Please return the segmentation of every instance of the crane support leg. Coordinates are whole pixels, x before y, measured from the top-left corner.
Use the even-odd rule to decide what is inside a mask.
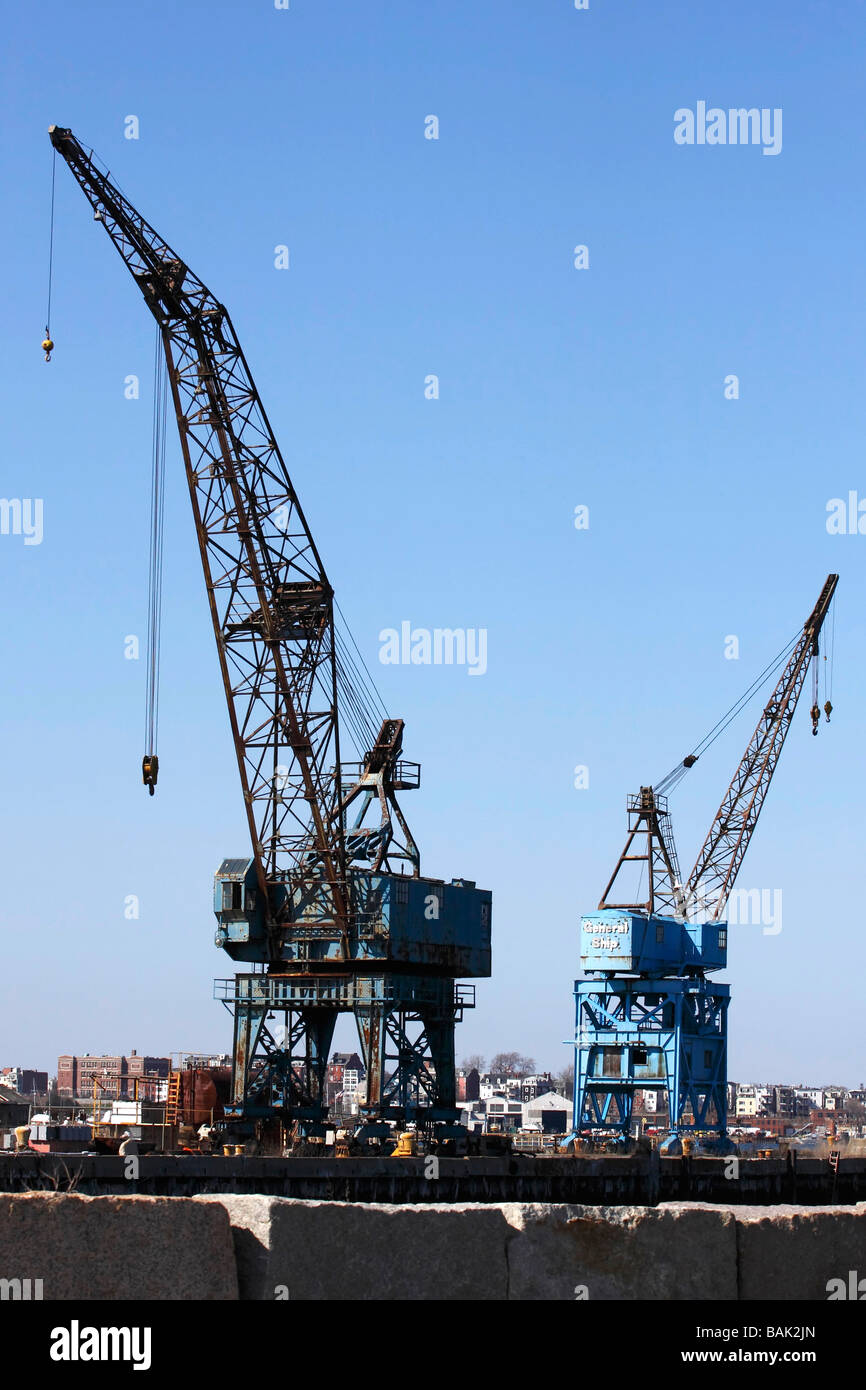
[[[225,1114],[229,1121],[251,1132],[258,1122],[279,1118],[285,1126],[296,1124],[306,1134],[322,1134],[328,1115],[324,1075],[339,1013],[354,1013],[366,1080],[359,1118],[368,1138],[385,1137],[389,1121],[410,1122],[434,1137],[455,1137],[459,1128],[454,1068],[454,1030],[465,1009],[474,1007],[474,987],[442,978],[387,974],[346,976],[266,975],[254,973],[216,982],[215,994],[234,1014],[232,1101]]]
[[[373,1121],[393,1119],[401,1123],[412,1121],[421,1128],[456,1124],[458,1117],[454,1063],[454,1030],[464,1007],[471,1006],[466,987],[456,986],[454,980],[401,977],[370,977],[359,981],[355,1014],[367,1082],[362,1114]]]
[[[227,1119],[252,1121],[279,1116],[287,1124],[297,1121],[305,1130],[322,1124],[328,1115],[325,1100],[325,1076],[337,1015],[335,1009],[319,1007],[296,1008],[248,997],[235,1000],[234,1008],[234,1042],[231,1104],[226,1109]],[[245,979],[255,982],[263,977],[252,976]],[[277,1018],[282,1018],[282,1026],[274,1026]]]
[[[726,1077],[727,1014],[730,987],[700,978],[608,978],[601,980],[582,980],[575,983],[576,1017],[573,1137],[597,1130],[628,1137],[632,1127],[635,1092],[653,1092],[667,1100],[669,1131],[673,1134],[712,1132],[721,1140],[725,1139],[727,1118]]]

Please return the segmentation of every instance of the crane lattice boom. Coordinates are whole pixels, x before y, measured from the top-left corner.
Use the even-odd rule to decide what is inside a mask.
[[[346,921],[346,870],[341,787],[333,592],[227,311],[100,170],[69,130],[52,126],[51,142],[67,163],[141,290],[161,332],[242,784],[259,886],[268,904],[276,884],[301,884],[313,874],[329,885],[335,922]]]
[[[827,577],[818,600],[763,712],[684,887],[686,903],[697,902],[712,922],[721,918],[753,833],[789,729],[808,671],[811,658],[817,654],[819,635],[838,582],[838,575],[832,574]]]
[[[628,800],[629,831],[627,841],[599,903],[600,910],[617,908],[715,921],[721,918],[753,833],[806,678],[810,660],[817,655],[819,635],[839,578],[830,574],[767,703],[687,881],[680,883],[677,854],[665,790],[698,761],[698,753],[690,754],[657,788],[647,786]],[[613,890],[626,864],[641,863],[647,874],[647,897],[641,901],[613,901]],[[814,730],[819,712],[816,705],[812,711]]]

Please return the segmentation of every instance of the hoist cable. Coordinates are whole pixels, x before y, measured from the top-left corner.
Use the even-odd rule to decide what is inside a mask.
[[[382,718],[388,719],[388,714],[371,674],[356,644],[336,599],[335,604],[341,620],[340,626],[335,621],[334,636],[338,678],[342,699],[341,708],[354,735],[359,753],[361,757],[374,746]],[[357,654],[357,661],[341,629],[345,630],[346,636]]]
[[[161,336],[157,326],[154,359],[154,378],[150,541],[148,589],[148,618],[146,664],[145,748],[148,755],[155,755],[157,751],[159,704],[159,675],[160,667],[165,487],[166,425],[168,397],[167,371],[162,351]]]
[[[835,635],[836,603],[835,596],[832,602],[829,650],[829,663],[825,652],[825,691],[827,700],[832,703],[832,696],[835,650]]]
[[[371,746],[371,739],[375,741],[376,728],[375,719],[364,696],[363,688],[359,684],[356,671],[347,660],[345,652],[338,640],[337,648],[338,672],[345,695],[366,732],[364,741],[367,746]]]
[[[371,719],[369,711],[362,698],[350,673],[340,655],[338,650],[337,667],[338,681],[341,698],[341,712],[353,734],[360,757],[374,745],[377,731]]]
[[[51,308],[53,273],[53,254],[55,211],[55,195],[56,149],[53,150],[51,185],[49,247],[47,308],[46,321],[46,339],[50,339],[50,330]]]
[[[799,631],[755,680],[742,696],[710,731],[703,741],[692,751],[696,755],[703,753],[711,746],[758,690],[790,656],[800,637]]]
[[[340,712],[344,722],[352,733],[355,743],[363,745],[366,740],[366,731],[359,718],[355,693],[343,667],[338,658],[337,665],[337,675]]]
[[[799,640],[801,634],[797,633],[740,697],[713,727],[701,742],[693,749],[688,761],[684,760],[677,764],[655,787],[656,793],[663,794],[673,790],[679,783],[696,760],[705,753],[729,726],[758,690],[788,658]]]
[[[346,619],[338,602],[335,597],[334,602],[346,633],[358,658],[362,669],[366,676],[368,686],[381,712],[382,718],[387,719],[389,716],[387,708],[359,649]]]

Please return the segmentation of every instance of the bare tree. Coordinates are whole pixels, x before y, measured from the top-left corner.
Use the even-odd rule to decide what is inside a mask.
[[[484,1073],[486,1066],[486,1060],[481,1054],[473,1054],[463,1059],[460,1065],[460,1069],[467,1072],[477,1070],[479,1074]]]
[[[533,1058],[524,1056],[517,1052],[502,1052],[494,1056],[490,1064],[490,1071],[494,1074],[505,1074],[520,1077],[535,1074],[536,1064]]]
[[[574,1086],[574,1067],[573,1065],[562,1070],[554,1079],[557,1092],[570,1098],[573,1094]]]

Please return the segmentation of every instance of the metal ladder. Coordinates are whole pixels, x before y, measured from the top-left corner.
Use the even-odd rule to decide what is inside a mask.
[[[165,1124],[170,1125],[176,1125],[178,1120],[180,1096],[180,1071],[173,1071],[169,1072],[165,1116]]]

